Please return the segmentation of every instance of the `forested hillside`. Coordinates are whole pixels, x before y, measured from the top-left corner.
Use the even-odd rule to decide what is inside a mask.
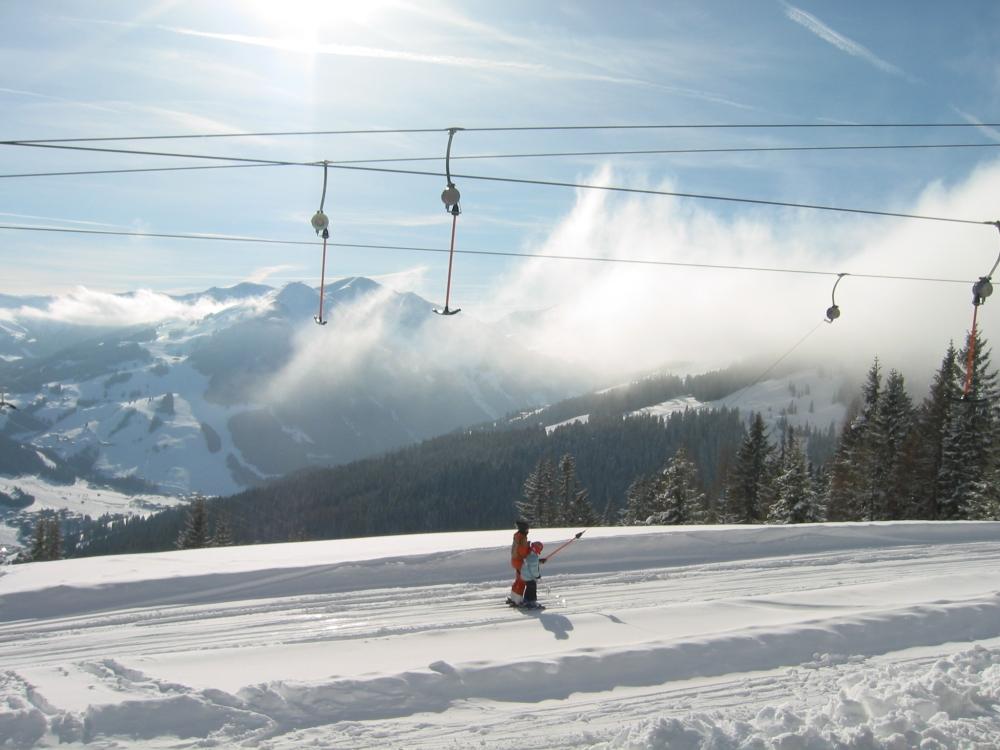
[[[542,427],[478,430],[452,434],[383,456],[332,469],[307,471],[233,496],[208,502],[209,528],[223,518],[236,543],[314,539],[428,531],[487,529],[511,525],[524,481],[541,459],[557,460],[567,454],[574,456],[580,484],[588,490],[592,506],[613,521],[624,504],[627,488],[636,476],[657,471],[683,445],[701,468],[700,482],[716,495],[746,430],[736,410],[689,410],[663,419],[646,416],[600,418],[547,433]],[[117,520],[107,532],[99,523],[82,530],[86,554],[168,549],[174,545],[185,523],[185,512],[177,509],[145,519]]]
[[[681,385],[667,377],[640,381],[613,394],[596,394],[589,407],[616,405],[609,415],[595,408],[587,419],[548,429],[529,414],[516,426],[508,422],[454,433],[389,454],[330,469],[304,471],[230,497],[199,501],[146,518],[67,519],[63,529],[64,553],[77,556],[183,547],[505,527],[519,514],[545,527],[602,524],[799,523],[829,520],[984,519],[1000,518],[1000,417],[997,378],[986,342],[976,335],[961,351],[949,346],[925,398],[916,405],[900,372],[875,360],[859,393],[853,398],[841,433],[809,426],[792,428],[784,417],[769,428],[760,412],[744,420],[737,409],[689,408],[663,416],[625,411],[650,398],[659,398]],[[37,549],[53,547],[38,537]]]

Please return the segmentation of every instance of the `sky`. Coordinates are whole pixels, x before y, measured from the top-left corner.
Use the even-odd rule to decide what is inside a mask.
[[[331,247],[327,276],[364,275],[441,304],[446,294],[451,219],[441,202],[448,128],[456,126],[451,171],[462,196],[450,299],[465,314],[493,321],[515,311],[542,310],[532,343],[648,367],[698,358],[700,366],[723,365],[733,354],[779,356],[822,320],[838,273],[928,277],[937,283],[847,277],[837,290],[843,317],[805,346],[933,367],[951,338],[962,339],[971,319],[971,282],[989,271],[1000,250],[998,231],[987,225],[925,221],[658,195],[629,194],[476,179],[482,177],[597,185],[941,216],[979,222],[1000,219],[1000,129],[986,126],[955,128],[727,128],[476,131],[472,128],[603,125],[958,123],[1000,123],[1000,7],[993,2],[848,4],[809,2],[617,3],[371,2],[13,2],[0,5],[0,140],[339,130],[427,130],[431,132],[91,142],[70,145],[299,162],[418,158],[424,161],[354,165],[431,174],[329,168],[325,204],[334,243],[415,247],[432,251]],[[245,282],[319,284],[321,249],[309,223],[323,193],[323,170],[314,166],[268,166],[123,174],[10,177],[22,173],[224,165],[223,161],[3,145],[0,192],[0,259],[6,268],[0,294],[70,294],[75,290],[184,292]],[[616,155],[462,160],[467,156],[569,152],[977,143],[953,149]],[[255,237],[307,243],[288,245],[23,231],[12,226]],[[812,271],[808,274],[624,263],[634,260]],[[600,258],[616,262],[517,258],[460,251]],[[1000,318],[988,304],[980,317],[986,334]]]
[[[781,749],[821,750],[927,748],[958,750],[995,747],[1000,730],[1000,600],[995,583],[1000,567],[996,522],[898,522],[780,526],[596,528],[554,555],[575,529],[531,529],[549,555],[537,592],[545,610],[515,610],[503,604],[509,585],[509,530],[407,535],[84,558],[0,567],[0,744],[15,748],[121,748],[259,747],[280,750],[303,748],[543,748],[554,750]]]

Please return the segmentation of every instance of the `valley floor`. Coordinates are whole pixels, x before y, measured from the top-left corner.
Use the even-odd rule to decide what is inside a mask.
[[[502,604],[508,584],[504,531],[232,548],[8,566],[0,577],[0,747],[179,748],[197,747],[324,748],[608,748],[996,748],[1000,740],[1000,523],[901,523],[766,527],[596,529],[548,563],[539,592],[545,611],[515,611]],[[531,535],[548,543],[568,538],[570,530],[542,530]]]

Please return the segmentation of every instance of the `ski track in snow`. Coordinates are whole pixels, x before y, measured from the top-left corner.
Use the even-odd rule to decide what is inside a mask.
[[[549,608],[541,612],[511,610],[501,603],[507,585],[503,548],[462,548],[462,534],[435,536],[452,541],[444,553],[373,557],[392,537],[370,542],[369,560],[350,559],[354,540],[312,544],[312,565],[299,563],[259,570],[218,564],[226,550],[63,562],[0,568],[0,747],[183,748],[201,746],[383,748],[522,747],[528,735],[534,747],[599,749],[682,748],[808,750],[830,748],[994,748],[1000,745],[1000,524],[919,524],[914,523],[652,530],[641,535],[599,529],[551,562],[538,592]],[[92,586],[75,565],[133,567]],[[262,568],[271,552],[277,557],[299,545],[258,546]],[[566,533],[544,531],[538,536],[566,538]]]

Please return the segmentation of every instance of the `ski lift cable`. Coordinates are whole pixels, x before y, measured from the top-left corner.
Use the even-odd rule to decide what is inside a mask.
[[[487,160],[611,156],[638,156],[716,154],[803,152],[820,152],[898,150],[960,149],[971,148],[1000,148],[1000,142],[984,143],[857,145],[742,147],[584,151],[480,154],[453,156],[451,160]],[[83,170],[0,174],[0,179],[112,174],[147,173],[274,166],[316,166],[311,163],[295,163],[253,164],[198,165],[176,167],[161,167]],[[327,164],[335,165],[424,162],[442,160],[437,156],[419,157],[395,157],[342,160],[328,160]]]
[[[662,196],[803,209],[897,218],[978,225],[994,225],[994,221],[988,221],[824,205],[695,193],[579,183],[549,180],[462,174],[449,176],[465,179],[504,183],[605,191],[628,194]],[[318,162],[300,162],[199,154],[183,154],[179,153],[47,144],[42,143],[0,142],[0,145],[9,145],[97,152],[199,159],[260,164],[310,166],[379,173],[441,177],[440,173],[429,171]]]
[[[769,273],[823,276],[835,276],[848,275],[837,272],[811,269],[705,263],[633,258],[561,255],[491,250],[455,249],[455,254],[532,259],[626,264]],[[212,234],[195,234],[114,230],[101,230],[74,228],[0,224],[0,230],[47,232],[105,236],[113,236],[202,241],[237,242],[294,246],[315,246],[317,242],[302,240],[288,240],[247,236]],[[450,249],[417,246],[359,243],[329,242],[330,247],[412,252],[451,253]],[[969,280],[965,279],[854,272],[851,276],[876,280],[885,280],[956,284],[968,284]]]
[[[751,388],[762,381],[768,375],[782,362],[786,359],[820,328],[828,320],[821,320],[792,346],[780,356],[751,382],[742,388],[733,396],[731,401],[728,397],[724,400],[726,406],[731,407],[738,403],[743,394]]]
[[[464,129],[470,132],[524,132],[602,130],[690,130],[715,129],[728,130],[751,129],[888,129],[897,128],[916,129],[1000,127],[1000,123],[980,123],[960,122],[938,123],[905,122],[901,123],[731,123],[605,124],[470,127]],[[434,133],[447,132],[448,128],[425,128],[314,130],[301,130],[248,132],[175,134],[165,135],[115,136],[33,139],[10,139],[0,143],[69,143],[123,141],[204,139],[338,135],[369,135]]]

